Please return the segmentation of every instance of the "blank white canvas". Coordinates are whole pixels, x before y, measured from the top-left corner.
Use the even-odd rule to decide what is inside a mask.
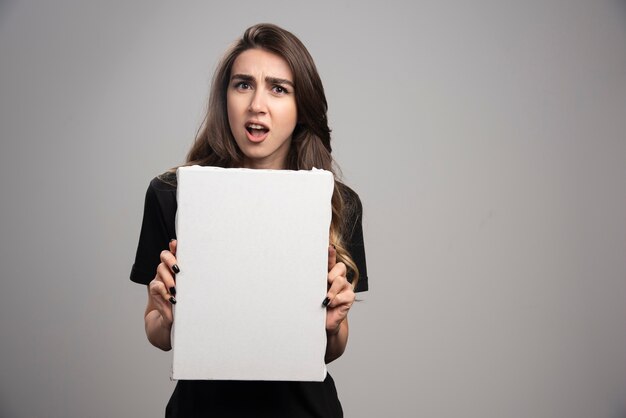
[[[177,379],[323,381],[326,375],[324,356],[326,344],[324,299],[327,291],[327,267],[333,174],[323,170],[302,171],[231,169],[193,166],[178,169],[177,260],[181,270],[176,279],[177,303],[174,307],[174,324],[172,332],[173,358],[172,378]]]

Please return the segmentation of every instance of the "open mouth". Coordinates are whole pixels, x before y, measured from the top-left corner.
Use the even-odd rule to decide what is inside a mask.
[[[252,138],[261,139],[269,132],[268,128],[262,125],[253,123],[250,123],[246,125],[246,129],[249,134]]]

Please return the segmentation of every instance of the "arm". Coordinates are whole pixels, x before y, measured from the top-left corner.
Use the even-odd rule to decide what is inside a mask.
[[[324,303],[327,308],[326,326],[327,342],[325,357],[325,362],[329,363],[340,357],[345,350],[347,344],[349,331],[347,314],[355,299],[355,294],[351,284],[347,280],[347,269],[344,263],[336,263],[336,250],[331,246],[329,249],[329,270],[328,277],[329,289],[327,293],[327,297]]]
[[[171,330],[173,319],[172,305],[176,303],[174,296],[176,292],[175,290],[174,271],[179,271],[176,262],[175,254],[176,250],[176,241],[174,240],[169,243],[170,251],[163,251],[160,256],[161,262],[157,268],[157,272],[155,277],[148,286],[148,300],[144,316],[145,330],[148,339],[152,345],[165,351],[171,350]]]
[[[347,344],[348,338],[348,321],[347,316],[344,321],[342,321],[337,332],[333,334],[327,330],[327,343],[325,357],[325,363],[327,364],[333,361],[341,356],[345,350]]]
[[[146,335],[150,343],[161,350],[168,351],[171,349],[171,321],[167,321],[161,313],[152,302],[152,297],[150,293],[150,287],[148,287],[148,302],[147,304],[144,318]]]

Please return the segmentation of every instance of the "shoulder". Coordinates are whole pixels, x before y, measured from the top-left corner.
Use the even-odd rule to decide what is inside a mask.
[[[147,199],[156,200],[160,202],[175,199],[177,187],[176,178],[176,174],[174,173],[166,172],[155,177],[150,182],[146,194]]]
[[[343,183],[338,181],[337,183],[338,189],[342,197],[344,209],[346,213],[354,217],[360,217],[362,212],[362,204],[359,195],[350,187]]]
[[[146,208],[154,208],[167,216],[175,212],[177,208],[176,193],[176,176],[175,172],[166,172],[155,177],[150,182],[146,194]]]
[[[150,183],[149,188],[156,192],[175,192],[177,187],[177,180],[176,173],[172,171],[167,171],[153,178]]]
[[[357,241],[361,241],[362,229],[362,218],[363,210],[360,198],[356,191],[343,183],[337,181],[338,189],[342,197],[342,203],[341,228],[348,242],[353,243]]]

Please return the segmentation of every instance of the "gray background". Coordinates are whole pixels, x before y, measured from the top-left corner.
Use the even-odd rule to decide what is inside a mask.
[[[336,2],[240,1],[217,5],[204,2],[58,0],[0,2],[0,277],[0,415],[4,417],[160,417],[173,386],[168,380],[171,356],[151,347],[143,335],[144,288],[128,281],[140,227],[145,189],[152,176],[182,162],[204,112],[211,72],[225,47],[253,23],[269,20],[296,32],[316,59],[328,96],[335,151],[346,181],[362,195],[371,291],[351,310],[351,340],[346,354],[331,367],[347,417],[528,417],[599,418],[626,417],[626,6],[623,1],[504,1]]]

